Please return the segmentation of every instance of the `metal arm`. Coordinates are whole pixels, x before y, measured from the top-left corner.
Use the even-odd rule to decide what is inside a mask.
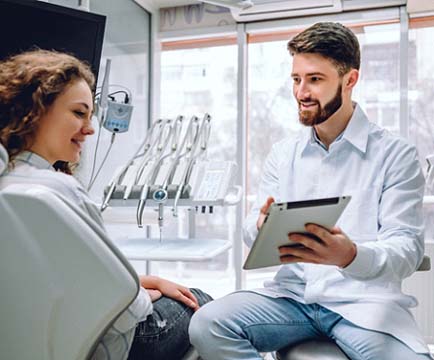
[[[136,213],[137,223],[140,228],[143,227],[142,216],[143,218],[143,212],[146,204],[146,200],[148,195],[150,186],[154,181],[160,167],[161,160],[168,145],[171,137],[173,133],[170,119],[166,120],[166,125],[169,125],[169,129],[167,132],[166,137],[162,136],[160,138],[159,144],[157,148],[157,157],[146,179],[141,192]]]
[[[188,164],[182,176],[181,181],[177,190],[174,201],[173,214],[176,218],[177,214],[177,208],[179,200],[185,187],[188,182],[188,179],[193,167],[196,160],[199,154],[196,154],[196,150],[201,140],[201,135],[204,134],[204,129],[206,130],[209,137],[209,129],[211,118],[210,114],[205,114],[201,125],[196,135],[196,137],[191,149],[191,156]],[[206,145],[204,148],[206,149]]]
[[[112,181],[109,185],[109,190],[106,195],[101,206],[101,211],[104,211],[107,207],[115,189],[119,182],[125,174],[129,167],[134,161],[137,157],[143,147],[145,155],[151,146],[150,141],[157,125],[158,125],[163,121],[159,118],[152,126],[148,132],[143,142],[141,143],[132,157],[126,164],[118,174],[114,177]]]

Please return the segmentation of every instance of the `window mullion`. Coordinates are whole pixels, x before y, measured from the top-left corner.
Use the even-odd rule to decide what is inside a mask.
[[[236,152],[238,166],[239,170],[237,176],[237,184],[242,186],[243,192],[242,201],[237,205],[236,224],[236,232],[234,240],[234,266],[236,274],[236,282],[235,286],[237,290],[242,289],[245,282],[244,275],[242,271],[243,251],[243,226],[246,208],[247,190],[246,182],[247,176],[247,85],[248,68],[247,63],[248,59],[247,48],[247,35],[244,24],[237,24],[237,31],[238,54],[237,89],[237,145]]]
[[[409,136],[409,115],[408,92],[408,49],[409,37],[408,32],[409,26],[408,15],[405,7],[401,7],[400,10],[400,59],[399,63],[400,75],[400,90],[399,88],[400,96],[400,117],[399,115],[400,123],[400,135],[408,140]]]

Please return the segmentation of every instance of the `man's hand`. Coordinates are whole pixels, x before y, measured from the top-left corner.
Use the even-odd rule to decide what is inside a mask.
[[[261,207],[259,217],[257,221],[257,229],[259,230],[263,224],[268,212],[268,210],[271,205],[271,204],[275,202],[274,198],[270,197],[268,197],[265,204]]]
[[[158,295],[158,292],[165,296],[181,302],[188,306],[192,308],[196,311],[199,307],[199,304],[195,296],[191,292],[188,288],[167,280],[158,277],[152,276],[139,276],[141,286],[147,290],[151,297],[151,300]]]
[[[292,263],[301,262],[318,264],[335,265],[343,268],[349,265],[355,259],[357,252],[357,248],[355,243],[351,241],[343,231],[338,227],[334,227],[329,230],[314,224],[307,224],[305,227],[308,232],[314,236],[310,236],[301,234],[289,234],[288,238],[292,241],[301,245],[300,247],[288,246],[282,246],[279,248],[280,258],[283,263]]]

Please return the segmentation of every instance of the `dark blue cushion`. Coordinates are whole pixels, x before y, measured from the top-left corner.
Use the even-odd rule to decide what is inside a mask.
[[[336,344],[332,341],[328,339],[316,339],[307,341],[282,349],[277,352],[277,358],[280,360],[347,360],[349,359]]]

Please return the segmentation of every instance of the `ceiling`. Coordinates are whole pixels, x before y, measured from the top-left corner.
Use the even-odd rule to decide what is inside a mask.
[[[155,8],[173,7],[191,4],[198,4],[199,2],[200,1],[192,0],[146,0],[143,2],[150,3],[148,4]]]
[[[198,0],[134,0],[138,3],[143,5],[147,5],[152,8],[156,9],[168,7],[183,6],[183,5],[196,4],[202,2]],[[406,0],[407,4],[408,10],[411,13],[426,11],[434,11],[434,0]],[[363,0],[353,0],[355,2],[363,4]],[[350,3],[350,0],[343,0],[349,3]]]
[[[413,13],[417,12],[432,11],[434,10],[434,1],[430,0],[408,0],[407,3],[407,7],[409,12]]]

